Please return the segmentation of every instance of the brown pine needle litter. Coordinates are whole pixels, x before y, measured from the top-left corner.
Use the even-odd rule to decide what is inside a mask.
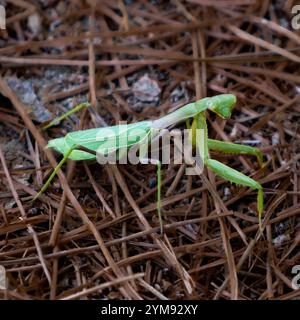
[[[194,0],[150,1],[110,0],[92,1],[7,1],[6,29],[0,31],[0,264],[6,270],[7,290],[0,289],[0,299],[115,299],[174,300],[239,299],[246,300],[269,299],[299,299],[300,294],[294,279],[293,267],[300,264],[300,179],[299,175],[300,145],[300,72],[300,32],[292,23],[293,1],[210,1]],[[260,169],[251,156],[211,155],[257,180],[265,189],[265,206],[262,235],[258,226],[255,191],[230,184],[205,170],[202,176],[185,176],[185,165],[162,165],[162,208],[165,232],[160,236],[156,208],[156,168],[152,165],[101,165],[95,162],[67,162],[46,192],[34,204],[29,201],[40,189],[60,158],[49,149],[45,149],[48,140],[62,136],[71,131],[113,125],[121,121],[133,122],[158,118],[191,101],[223,93],[234,93],[238,102],[231,119],[226,121],[208,114],[209,138],[257,146],[264,154],[265,165]],[[87,101],[91,102],[91,108],[85,108],[44,132],[42,128],[78,104]],[[146,84],[148,93],[141,92]]]

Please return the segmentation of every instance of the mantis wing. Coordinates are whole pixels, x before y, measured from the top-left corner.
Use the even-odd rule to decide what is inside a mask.
[[[73,148],[76,146],[82,146],[88,149],[105,155],[116,150],[129,147],[144,140],[149,134],[152,128],[152,121],[143,121],[136,123],[127,125],[127,124],[115,126],[76,131],[69,133],[64,137],[50,140],[47,147],[53,148],[57,151],[65,155]],[[81,150],[73,150],[68,157],[73,160],[86,160],[95,159],[95,155]]]

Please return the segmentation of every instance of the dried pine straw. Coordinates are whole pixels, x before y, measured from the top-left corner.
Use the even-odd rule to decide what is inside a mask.
[[[299,291],[292,286],[292,267],[300,263],[299,248],[300,235],[299,122],[300,116],[299,93],[299,32],[291,27],[293,1],[208,1],[204,0],[136,1],[40,1],[7,0],[7,30],[0,30],[0,123],[1,137],[0,160],[0,264],[7,269],[8,290],[0,290],[0,298],[13,299],[234,299],[300,299]],[[163,165],[162,205],[166,233],[160,237],[156,209],[155,166],[101,165],[88,162],[68,163],[46,193],[34,204],[27,202],[39,189],[59,157],[44,147],[49,139],[63,135],[68,131],[115,124],[122,120],[132,122],[159,117],[195,99],[227,92],[234,93],[239,99],[231,120],[225,121],[208,114],[209,137],[229,141],[254,144],[265,154],[265,166],[260,169],[251,157],[211,154],[221,161],[259,181],[265,189],[264,233],[260,236],[256,208],[256,192],[229,184],[206,170],[202,176],[185,176],[185,165]],[[41,128],[47,121],[33,118],[31,104],[26,103],[9,82],[11,78],[31,81],[42,105],[55,117],[81,101],[90,101],[92,106],[44,133]],[[147,104],[139,103],[133,88],[146,73],[162,89],[158,98]],[[11,139],[16,143],[15,149],[10,147]]]

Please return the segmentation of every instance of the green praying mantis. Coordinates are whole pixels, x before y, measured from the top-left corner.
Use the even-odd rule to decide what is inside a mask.
[[[255,156],[260,166],[263,164],[263,156],[260,150],[254,147],[210,139],[208,137],[207,126],[205,112],[209,110],[224,119],[229,119],[236,102],[236,97],[232,94],[222,94],[216,96],[204,98],[200,100],[186,105],[167,115],[155,120],[143,121],[127,125],[121,125],[70,132],[66,136],[49,141],[47,147],[55,149],[64,156],[52,173],[42,188],[35,197],[34,201],[46,190],[57,173],[67,159],[78,160],[92,160],[97,158],[97,154],[105,155],[112,150],[117,153],[118,160],[127,152],[129,147],[137,145],[144,141],[152,132],[157,132],[161,129],[165,129],[179,122],[193,118],[192,124],[189,128],[191,135],[190,143],[199,150],[201,160],[209,169],[222,178],[236,184],[251,188],[257,190],[257,208],[260,227],[264,208],[263,189],[260,183],[240,172],[227,166],[219,161],[210,158],[210,150],[228,154],[242,154]],[[161,233],[163,229],[163,226],[160,208],[161,206],[160,197],[161,181],[160,177],[161,165],[159,161],[152,162],[157,165],[157,209],[159,217]],[[200,143],[195,137],[195,129],[201,129],[204,133],[204,138]],[[127,139],[120,139],[126,134]]]

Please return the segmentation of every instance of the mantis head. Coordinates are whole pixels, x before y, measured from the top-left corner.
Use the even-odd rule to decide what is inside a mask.
[[[236,102],[236,97],[232,94],[222,94],[220,95],[208,98],[207,105],[208,109],[215,113],[224,119],[229,119],[231,116],[232,109],[233,109]]]

